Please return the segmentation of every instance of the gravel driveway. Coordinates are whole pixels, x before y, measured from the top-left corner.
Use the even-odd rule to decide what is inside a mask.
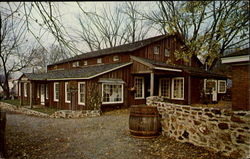
[[[195,159],[193,158],[206,159],[211,158],[216,159],[227,158],[214,153],[207,151],[202,148],[187,144],[177,142],[169,138],[161,136],[154,139],[138,139],[134,138],[129,135],[128,127],[129,113],[127,112],[123,112],[121,113],[107,114],[97,117],[78,119],[57,119],[34,117],[21,114],[7,114],[6,140],[7,142],[7,155],[11,158],[39,158],[43,159],[47,158],[64,159],[71,158],[76,159],[80,158],[85,159],[147,159],[169,158],[184,159]]]

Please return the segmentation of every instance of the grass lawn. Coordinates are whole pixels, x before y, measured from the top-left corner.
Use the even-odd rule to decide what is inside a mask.
[[[13,100],[0,100],[0,102],[2,102],[10,104],[17,106],[20,106],[20,100],[19,99],[15,99]]]
[[[37,111],[43,113],[50,115],[59,110],[61,109],[52,108],[48,108],[46,107],[44,108],[32,108],[31,110]],[[29,107],[29,109],[30,109],[30,108]]]

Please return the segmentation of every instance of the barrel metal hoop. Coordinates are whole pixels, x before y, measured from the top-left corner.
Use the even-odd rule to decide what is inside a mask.
[[[136,133],[141,133],[149,135],[159,133],[156,131],[137,131],[129,129],[131,131],[129,132]]]
[[[139,114],[134,113],[130,113],[130,115],[134,116],[138,116],[149,117],[159,117],[159,115],[157,114],[153,115]]]

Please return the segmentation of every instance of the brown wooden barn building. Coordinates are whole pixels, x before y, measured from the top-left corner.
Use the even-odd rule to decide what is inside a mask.
[[[213,93],[214,100],[219,100],[222,95],[226,93],[226,77],[221,75],[205,71],[202,64],[197,57],[193,56],[187,63],[183,60],[175,60],[174,51],[179,49],[183,44],[178,35],[163,35],[144,40],[119,46],[86,53],[52,64],[47,66],[47,73],[38,74],[24,73],[19,80],[19,97],[22,104],[39,104],[51,107],[56,107],[62,109],[82,110],[83,109],[94,109],[100,102],[102,110],[113,108],[125,108],[134,105],[145,104],[147,96],[164,96],[170,102],[184,104],[202,103],[202,96],[205,87],[205,94],[208,93],[206,89],[207,81],[213,82]]]
[[[246,49],[239,50],[221,58],[223,64],[227,64],[231,65],[232,69],[232,109],[235,110],[250,110],[250,48],[244,48]]]

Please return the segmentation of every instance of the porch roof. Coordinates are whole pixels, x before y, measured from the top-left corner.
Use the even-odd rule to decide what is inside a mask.
[[[171,69],[174,70],[181,70],[188,73],[192,75],[195,75],[203,77],[219,77],[226,78],[226,76],[221,74],[215,73],[211,71],[207,71],[201,68],[188,66],[176,65],[167,64],[163,62],[153,60],[140,57],[131,56],[131,58],[148,66],[152,68],[152,69],[156,69],[160,67],[162,68],[166,68],[166,71],[170,70],[171,72]],[[165,69],[160,69],[163,70]],[[177,72],[179,71],[175,71]]]
[[[127,63],[121,63],[109,64],[101,65],[89,66],[75,69],[67,70],[58,70],[50,71],[46,73],[34,74],[36,73],[24,73],[25,76],[30,80],[35,80],[39,81],[44,80],[58,80],[77,79],[90,79],[98,76],[112,71],[129,65],[133,63],[129,62]]]

